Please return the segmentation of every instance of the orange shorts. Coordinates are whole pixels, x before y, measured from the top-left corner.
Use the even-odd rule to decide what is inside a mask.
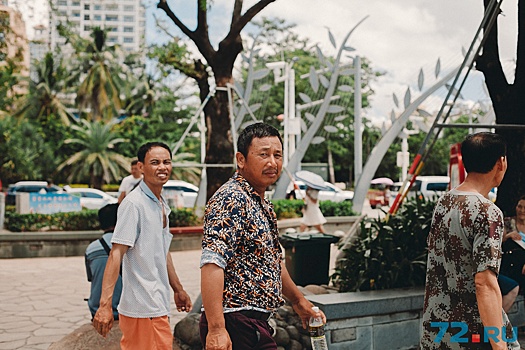
[[[121,349],[126,350],[130,350],[134,349],[139,350],[171,350],[173,347],[173,336],[169,322],[168,316],[149,318],[132,318],[119,314],[119,325],[122,332]]]

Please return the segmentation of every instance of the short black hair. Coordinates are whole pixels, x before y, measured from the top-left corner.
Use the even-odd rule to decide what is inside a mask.
[[[116,226],[118,205],[117,203],[113,204],[108,204],[100,209],[99,208],[98,215],[98,216],[100,224],[100,228],[105,231],[113,228]]]
[[[485,174],[491,171],[499,159],[506,156],[506,144],[503,138],[498,134],[487,132],[481,132],[479,133],[467,135],[461,146],[461,152],[464,166],[467,173],[472,173],[470,172]]]
[[[137,155],[138,161],[144,163],[145,157],[148,151],[155,147],[160,147],[165,148],[169,153],[171,159],[172,157],[172,153],[170,148],[165,143],[159,142],[149,142],[147,143],[142,145],[139,149],[137,153]]]
[[[281,136],[278,130],[274,127],[270,125],[265,123],[259,122],[260,123],[255,123],[248,126],[239,134],[237,142],[237,150],[247,158],[249,146],[251,145],[251,143],[254,138],[277,137],[283,146],[283,142]]]
[[[131,162],[131,166],[137,165],[138,161],[139,160],[135,159]]]

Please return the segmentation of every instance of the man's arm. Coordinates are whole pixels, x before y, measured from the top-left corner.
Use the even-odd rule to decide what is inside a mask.
[[[291,278],[287,270],[284,262],[281,262],[281,276],[282,280],[283,292],[284,296],[291,302],[294,309],[301,319],[302,323],[304,329],[307,329],[310,317],[321,316],[323,320],[323,323],[326,323],[326,318],[323,312],[321,310],[318,315],[312,310],[313,304],[305,298],[303,294],[299,290],[296,285]]]
[[[479,311],[482,322],[485,327],[491,326],[501,330],[503,325],[502,312],[502,300],[496,274],[492,271],[487,269],[487,270],[475,274],[476,297]],[[501,334],[498,335],[499,342],[495,343],[491,338],[490,342],[493,349],[506,349],[506,342],[502,341]]]
[[[121,244],[113,243],[111,251],[107,261],[103,279],[99,309],[97,311],[93,320],[93,325],[97,332],[104,337],[108,334],[112,327],[113,323],[112,298],[113,296],[114,288],[119,276],[121,263],[124,255],[129,247]]]
[[[205,346],[206,350],[225,349],[232,349],[232,344],[228,333],[226,329],[222,303],[223,298],[224,280],[224,270],[220,267],[212,263],[208,263],[201,267],[201,295],[208,325],[208,333]]]
[[[187,293],[184,289],[178,277],[172,260],[171,254],[172,253],[168,252],[167,257],[167,268],[169,281],[170,285],[174,292],[174,299],[178,312],[184,311],[188,312],[192,309],[192,304],[191,299]]]

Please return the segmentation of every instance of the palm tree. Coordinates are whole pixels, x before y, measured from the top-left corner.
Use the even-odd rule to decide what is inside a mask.
[[[107,39],[107,31],[98,27],[93,27],[91,35],[92,40],[82,38],[77,34],[65,27],[59,27],[61,35],[65,36],[72,45],[75,50],[75,55],[73,59],[74,72],[72,78],[80,81],[76,100],[80,108],[89,111],[92,120],[104,120],[108,121],[118,114],[121,108],[120,91],[123,84],[120,77],[121,71],[120,61],[121,53],[118,45],[109,46]]]
[[[58,167],[57,171],[67,168],[70,172],[68,177],[68,181],[81,180],[89,177],[90,185],[95,188],[101,189],[103,184],[120,179],[122,174],[128,171],[130,160],[112,150],[117,143],[128,141],[117,137],[111,129],[115,122],[103,123],[99,121],[90,122],[82,119],[80,121],[81,125],[72,125],[71,127],[78,133],[78,137],[65,140],[65,143],[77,144],[81,146],[81,150],[71,156]]]
[[[183,152],[181,153],[173,154],[172,162],[178,164],[176,163],[184,164],[184,166],[174,166],[172,172],[172,176],[176,179],[187,181],[194,184],[199,184],[200,180],[200,176],[201,170],[196,166],[190,166],[194,164],[197,165],[199,164],[188,160],[195,157],[195,155],[191,153]],[[174,143],[169,147],[173,150],[175,145]]]
[[[30,91],[21,107],[16,111],[15,116],[20,116],[22,115],[31,120],[42,120],[52,114],[58,116],[65,125],[69,125],[71,116],[66,107],[58,96],[64,92],[68,74],[62,62],[62,59],[55,60],[53,53],[48,52],[43,59],[37,62],[36,67],[36,80],[30,82]]]

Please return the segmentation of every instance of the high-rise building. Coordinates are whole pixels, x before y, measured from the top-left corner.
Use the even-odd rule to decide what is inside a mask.
[[[109,44],[119,44],[125,51],[132,52],[137,52],[144,46],[145,30],[145,9],[141,0],[52,0],[53,6],[56,11],[50,11],[50,46],[53,50],[56,46],[65,44],[65,39],[59,36],[56,27],[59,22],[68,19],[73,25],[78,34],[82,37],[87,37],[91,34],[91,29],[96,26],[109,30],[108,35]]]

